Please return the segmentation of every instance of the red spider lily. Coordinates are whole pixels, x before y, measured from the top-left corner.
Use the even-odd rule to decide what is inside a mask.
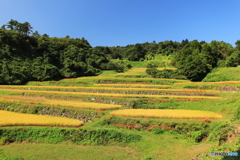
[[[100,115],[95,115],[96,117],[100,117]]]
[[[145,116],[145,118],[151,118],[149,116]]]
[[[116,116],[113,114],[109,115],[112,116]]]
[[[139,127],[138,126],[134,126],[134,129],[138,129]]]
[[[103,110],[99,110],[100,113],[104,113],[104,111]]]
[[[173,129],[170,127],[162,127],[167,130]]]
[[[208,118],[202,118],[207,122],[209,122],[212,121]]]
[[[83,127],[78,127],[76,128],[81,129]]]
[[[147,131],[151,131],[151,128],[147,128]]]

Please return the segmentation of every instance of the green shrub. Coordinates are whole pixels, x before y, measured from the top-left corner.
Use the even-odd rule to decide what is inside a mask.
[[[197,131],[191,132],[191,139],[192,137],[195,141],[196,142],[200,142],[203,138],[207,136],[209,134],[207,132],[203,130],[204,131]]]
[[[187,80],[187,78],[185,76],[181,75],[179,71],[178,70],[174,70],[168,69],[158,70],[155,68],[150,68],[146,70],[146,72],[149,76],[150,75],[154,78],[160,78],[175,79],[182,79]]]
[[[152,129],[151,132],[153,132],[155,134],[161,134],[165,132],[165,129],[161,128],[158,128],[156,127]]]

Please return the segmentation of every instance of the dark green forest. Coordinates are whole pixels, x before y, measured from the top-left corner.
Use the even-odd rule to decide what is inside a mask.
[[[119,63],[111,61],[113,59],[126,59],[130,61],[139,61],[150,60],[157,55],[169,56],[173,56],[171,64],[178,69],[174,71],[165,70],[159,71],[153,66],[149,66],[147,73],[156,78],[173,78],[188,79],[194,81],[200,81],[216,67],[235,67],[239,65],[240,61],[240,40],[236,41],[236,45],[234,48],[231,44],[221,41],[213,41],[209,43],[203,41],[199,42],[198,40],[189,41],[186,39],[181,42],[165,41],[157,43],[155,41],[151,42],[140,43],[124,46],[108,47],[98,46],[93,48],[85,38],[71,38],[67,36],[63,38],[50,37],[46,34],[41,35],[38,31],[33,31],[33,28],[29,22],[21,23],[15,20],[11,19],[8,23],[3,25],[0,30],[0,84],[24,84],[30,81],[35,81],[58,80],[65,78],[74,78],[84,76],[91,76],[98,75],[103,70],[114,70],[121,72],[126,68],[131,68],[130,64]]]

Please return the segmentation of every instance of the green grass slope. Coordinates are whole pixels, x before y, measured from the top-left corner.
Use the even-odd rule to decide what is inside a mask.
[[[230,67],[228,68],[217,68],[215,69],[205,77],[202,81],[203,82],[210,82],[227,81],[239,81],[240,79],[240,67]]]

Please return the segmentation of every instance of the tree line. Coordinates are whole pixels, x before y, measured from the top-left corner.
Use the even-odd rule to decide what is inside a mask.
[[[47,34],[41,35],[36,32],[32,32],[32,28],[29,23],[20,23],[15,20],[10,20],[7,24],[2,26],[0,30],[0,84],[21,84],[35,80],[39,81],[52,80],[56,80],[64,78],[70,78],[83,76],[96,75],[102,68],[100,67],[109,62],[106,55],[102,52],[101,48],[92,48],[88,41],[83,38],[70,38],[67,36],[64,38],[49,37]],[[20,27],[25,25],[29,27],[25,30],[26,27]]]
[[[154,74],[153,77],[167,77],[175,75],[178,77],[183,77],[195,81],[201,81],[214,67],[236,67],[240,62],[240,41],[236,41],[236,47],[222,41],[212,41],[210,44],[204,41],[198,42],[197,40],[189,41],[186,39],[181,42],[165,41],[157,43],[154,41],[150,43],[140,43],[124,46],[108,47],[98,46],[93,48],[85,38],[71,38],[67,36],[63,38],[50,37],[46,34],[40,35],[37,31],[33,31],[33,27],[27,22],[21,23],[15,20],[11,19],[8,23],[3,25],[0,29],[0,84],[23,84],[29,81],[34,81],[57,80],[65,78],[73,78],[83,76],[90,76],[97,75],[103,70],[115,70],[121,73],[126,68],[131,68],[131,64],[124,64],[122,60],[126,59],[130,61],[137,61],[150,60],[154,57],[159,54],[167,56],[171,55],[173,58],[171,63],[173,66],[178,68],[178,70],[173,72],[167,71],[164,74],[156,71],[148,71],[149,74]],[[113,59],[119,59],[119,61],[113,61]]]
[[[118,46],[116,47],[110,47],[111,53],[111,57],[114,58],[126,59],[135,61],[150,60],[154,57],[159,54],[166,56],[171,55],[172,59],[170,64],[178,69],[176,71],[168,70],[159,71],[155,68],[158,66],[149,66],[149,70],[146,72],[151,75],[155,78],[175,78],[188,79],[194,81],[201,81],[213,68],[220,67],[237,67],[240,63],[240,39],[235,43],[237,47],[234,47],[230,44],[223,41],[216,41],[214,40],[209,43],[202,41],[199,42],[198,40],[189,41],[186,39],[181,42],[165,41],[157,43],[156,42],[148,43],[148,42],[140,44],[130,45],[123,47]]]

